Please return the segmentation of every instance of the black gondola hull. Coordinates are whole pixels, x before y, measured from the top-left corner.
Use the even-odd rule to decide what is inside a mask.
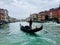
[[[37,32],[43,29],[43,26],[39,27],[41,28],[30,29],[31,28],[28,29],[23,26],[21,26],[20,29],[25,32],[32,33]]]

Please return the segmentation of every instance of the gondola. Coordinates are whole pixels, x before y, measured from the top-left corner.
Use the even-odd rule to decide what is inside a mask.
[[[20,29],[25,32],[32,33],[37,32],[43,29],[43,25],[39,28],[32,29],[28,26],[22,26],[20,23]]]

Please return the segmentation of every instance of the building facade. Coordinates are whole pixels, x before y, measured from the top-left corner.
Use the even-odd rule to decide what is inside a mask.
[[[34,13],[36,14],[31,14],[30,17],[33,21],[38,21],[38,14]]]
[[[0,9],[0,22],[3,21],[9,22],[8,21],[8,13],[7,9]]]
[[[48,15],[50,19],[53,18],[57,18],[60,23],[60,5],[59,7],[50,9],[47,11],[43,11],[38,13],[38,21],[43,20],[45,20],[45,16]]]
[[[49,19],[54,19],[55,17],[58,21],[59,23],[60,21],[60,5],[59,7],[50,9],[46,11],[47,10],[43,11],[42,11],[38,13],[31,14],[30,17],[33,21],[45,21],[46,17],[46,15],[47,15]],[[28,20],[30,18],[25,19]]]
[[[58,9],[57,10],[58,14],[57,17],[59,23],[60,21],[60,5]]]

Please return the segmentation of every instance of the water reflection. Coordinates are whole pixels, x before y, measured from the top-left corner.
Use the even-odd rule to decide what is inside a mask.
[[[29,36],[40,37],[38,34],[34,33],[30,33],[24,32],[25,34]]]
[[[21,22],[17,23],[13,23],[9,24],[0,25],[0,45],[56,45],[56,44],[60,45],[60,39],[59,41],[60,37],[60,25],[58,25],[52,24],[54,25],[50,24],[47,24],[43,23],[43,27],[44,25],[43,30],[40,31],[35,33],[27,33],[20,30],[20,24],[19,26],[20,23]],[[33,29],[36,25],[37,27],[41,26],[41,23],[37,24],[38,23],[33,23]],[[23,26],[24,24],[27,25],[26,23],[22,23]]]
[[[3,37],[8,35],[9,33],[9,25],[7,24],[2,24],[4,25],[0,25],[0,37],[2,37],[3,39]]]
[[[4,25],[0,25],[0,29],[5,29],[9,28],[9,24],[2,24]]]

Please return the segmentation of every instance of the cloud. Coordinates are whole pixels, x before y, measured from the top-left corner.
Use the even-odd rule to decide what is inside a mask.
[[[27,10],[32,11],[38,8],[37,6],[36,8],[36,6],[25,1],[20,1],[14,0],[13,3],[10,4],[16,7],[16,8],[23,9]]]
[[[11,8],[16,7],[14,9],[16,13],[17,11],[18,15],[19,13],[21,17],[27,17],[31,14],[30,13],[38,12],[37,11],[38,7],[36,7],[36,6],[25,1],[20,0],[20,1],[15,0],[10,4],[14,7]],[[23,16],[21,16],[21,15],[22,15]]]
[[[4,6],[4,4],[1,0],[0,2],[0,8],[3,8]]]
[[[58,7],[58,6],[60,2],[60,0],[7,0],[9,1],[5,0],[0,0],[0,8],[5,8],[9,11],[9,15],[12,17],[20,18],[24,18],[28,17],[31,13],[37,13],[41,11],[46,10],[53,8]]]
[[[37,12],[37,10],[38,8],[32,4],[29,3],[25,1],[20,0],[22,1],[13,0],[10,4],[4,4],[6,3],[2,1],[2,4],[0,6],[3,8],[5,8],[9,10],[9,15],[13,17],[19,18],[24,18],[29,16],[31,12],[32,13]],[[14,15],[15,16],[13,16],[13,15]]]

